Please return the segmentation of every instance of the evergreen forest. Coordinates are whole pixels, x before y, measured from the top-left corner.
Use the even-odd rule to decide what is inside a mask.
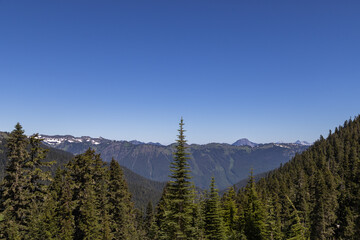
[[[41,139],[37,134],[27,137],[19,122],[8,136],[3,154],[6,154],[7,162],[0,188],[0,239],[19,240],[31,239],[98,240],[126,239],[133,240],[183,240],[187,239],[206,240],[279,240],[336,239],[357,240],[360,235],[360,116],[346,121],[338,127],[325,138],[321,136],[311,147],[277,169],[268,173],[256,182],[251,169],[246,187],[239,189],[231,187],[223,194],[219,194],[216,185],[216,180],[212,175],[208,190],[200,191],[192,182],[183,119],[179,123],[176,148],[170,168],[170,180],[163,189],[160,200],[155,204],[150,200],[145,210],[139,209],[134,206],[122,168],[114,158],[108,164],[92,148],[75,156],[64,164],[47,156],[49,150],[42,146]]]

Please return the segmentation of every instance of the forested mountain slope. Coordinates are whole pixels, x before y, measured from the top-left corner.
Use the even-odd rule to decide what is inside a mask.
[[[188,146],[188,151],[190,154],[190,158],[189,162],[191,171],[192,179],[196,186],[202,188],[206,188],[210,185],[210,180],[209,176],[213,175],[216,179],[217,185],[220,189],[230,186],[247,177],[251,168],[253,168],[255,174],[272,170],[280,166],[280,164],[286,162],[297,153],[303,151],[308,147],[300,144],[273,143],[267,144],[259,144],[254,147],[246,146],[233,146],[228,144],[210,143],[212,144],[201,145],[193,144]],[[175,144],[166,146],[155,144],[136,144],[124,141],[113,141],[102,138],[94,138],[86,137],[76,138],[68,135],[64,136],[50,136],[42,135],[47,143],[56,148],[71,152],[75,154],[79,154],[85,151],[90,147],[100,153],[103,159],[108,162],[113,158],[117,160],[121,165],[144,177],[158,181],[168,181],[170,173],[169,168],[175,149]]]
[[[298,234],[303,227],[306,238],[315,239],[359,239],[360,233],[360,116],[353,120],[345,121],[344,125],[337,127],[325,140],[322,136],[309,149],[297,155],[289,162],[285,164],[280,168],[270,172],[267,177],[263,178],[257,183],[256,188],[266,206],[268,217],[279,223],[273,230],[278,233],[287,234],[294,233],[294,227],[298,227]],[[241,206],[247,197],[245,191],[240,191],[238,198]],[[297,225],[296,223],[295,216],[299,216]]]
[[[144,209],[150,200],[155,205],[160,198],[163,188],[166,183],[162,182],[153,181],[149,179],[143,177],[137,174],[125,167],[123,167],[123,172],[126,180],[128,184],[129,189],[132,195],[132,199],[136,207]],[[50,170],[53,176],[55,173],[57,168],[62,166],[70,161],[74,156],[72,153],[50,147],[44,145],[43,147],[49,150],[47,154],[46,161],[55,161],[55,164],[50,167]],[[7,162],[6,153],[6,139],[8,134],[4,132],[0,132],[0,180],[4,177],[4,173]]]

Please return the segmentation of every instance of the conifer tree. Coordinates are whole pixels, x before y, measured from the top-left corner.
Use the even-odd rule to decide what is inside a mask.
[[[299,214],[299,216],[302,220],[305,228],[308,229],[309,225],[310,225],[310,221],[309,217],[310,213],[309,209],[310,201],[308,190],[308,183],[303,169],[298,169],[297,172],[297,176],[295,184],[295,197],[293,203],[293,205],[297,207],[296,208]],[[309,235],[307,230],[306,231],[306,235]]]
[[[205,226],[203,212],[205,201],[202,202],[202,199],[203,195],[197,192],[195,188],[194,184],[192,184],[191,189],[193,202],[191,205],[192,210],[191,213],[191,218],[192,216],[191,222],[191,226],[193,229],[193,238],[198,240],[202,240],[205,239],[204,224]]]
[[[78,196],[79,197],[78,202],[78,207],[77,212],[79,215],[76,228],[77,232],[75,232],[75,237],[79,239],[88,240],[97,239],[101,239],[101,227],[99,223],[100,222],[99,215],[96,208],[96,196],[93,187],[90,183],[85,183],[83,189]]]
[[[208,199],[206,200],[205,207],[205,227],[206,239],[213,240],[220,240],[224,239],[224,232],[220,202],[217,190],[215,187],[215,181],[214,177],[212,177],[210,187],[210,191]]]
[[[110,240],[114,238],[111,232],[111,219],[109,209],[110,208],[108,195],[109,183],[109,172],[105,162],[103,162],[99,154],[95,154],[95,158],[93,178],[94,182],[95,182],[94,189],[96,196],[96,208],[99,213],[99,219],[101,238],[103,240]]]
[[[279,211],[280,207],[280,206],[279,202],[275,201],[274,201],[271,197],[267,199],[266,211],[267,210],[266,216],[265,227],[265,231],[266,239],[273,240],[279,240],[283,239],[283,235],[281,231],[281,220]]]
[[[8,163],[6,168],[5,177],[2,183],[2,206],[4,219],[1,223],[1,233],[3,238],[10,239],[20,239],[27,231],[27,220],[29,216],[30,205],[29,198],[29,190],[23,187],[23,186],[27,185],[28,178],[27,177],[28,171],[26,168],[26,162],[28,161],[29,155],[27,148],[29,142],[23,130],[21,125],[17,123],[14,130],[10,134],[7,143],[7,153]]]
[[[302,224],[297,210],[292,202],[288,196],[286,196],[292,208],[291,221],[290,229],[289,233],[287,237],[288,240],[306,240],[305,232],[305,228]]]
[[[333,192],[326,185],[332,186],[332,179],[328,179],[327,183],[325,183],[325,179],[322,173],[319,172],[316,177],[315,194],[314,193],[315,203],[314,208],[312,212],[311,234],[311,238],[318,239],[326,239],[334,235],[335,211],[337,207],[337,202],[334,198]]]
[[[131,196],[128,190],[126,182],[124,178],[122,170],[118,162],[113,159],[111,160],[109,173],[110,177],[109,182],[109,209],[111,213],[111,232],[115,238],[120,240],[125,239],[136,239],[136,229],[134,223],[135,222],[133,209],[133,205],[131,201]]]
[[[238,240],[239,239],[244,240],[246,239],[245,230],[245,210],[247,199],[247,198],[245,195],[244,189],[240,189],[236,197],[236,199],[238,210],[237,214],[238,216],[237,232],[239,236]]]
[[[22,126],[18,123],[10,134],[7,144],[7,150],[8,164],[4,181],[2,185],[2,208],[4,211],[4,221],[1,222],[2,234],[9,239],[16,238],[23,238],[29,234],[29,226],[36,226],[30,222],[38,218],[44,203],[47,190],[46,182],[51,180],[49,171],[45,171],[44,167],[51,166],[53,162],[44,162],[47,151],[40,146],[42,140],[35,134],[28,139],[24,133]]]
[[[154,219],[153,206],[151,201],[149,201],[146,208],[144,223],[144,227],[146,234],[146,235],[148,238],[149,239],[154,239],[154,236],[150,236],[152,235],[151,231],[154,224]]]
[[[231,239],[236,238],[237,234],[237,226],[239,218],[237,214],[238,214],[238,208],[236,205],[236,195],[235,191],[233,187],[230,187],[224,194],[222,198],[223,218],[224,225],[226,236]]]
[[[96,203],[95,183],[93,177],[94,171],[94,167],[96,155],[94,150],[89,149],[85,153],[75,156],[67,165],[68,170],[69,168],[71,178],[72,178],[74,185],[73,195],[73,199],[76,203],[73,213],[75,222],[75,229],[74,238],[79,239],[99,239],[101,228],[100,223],[100,214],[97,208]]]
[[[166,235],[167,239],[194,239],[194,229],[191,225],[193,196],[191,190],[189,163],[187,162],[188,158],[188,153],[186,153],[186,142],[184,134],[185,130],[183,128],[183,119],[181,119],[178,138],[177,141],[176,151],[174,154],[174,159],[171,165],[171,173],[170,178],[172,178],[168,187],[168,192],[167,196],[168,202],[165,215],[166,219],[162,230]]]
[[[29,139],[29,158],[26,163],[26,167],[28,170],[28,178],[27,185],[23,186],[23,187],[28,189],[29,193],[30,206],[29,215],[29,222],[27,223],[29,230],[28,234],[26,236],[27,239],[51,239],[55,229],[54,221],[51,220],[54,215],[55,202],[51,200],[51,196],[48,193],[48,185],[52,180],[50,171],[45,171],[46,167],[48,169],[54,162],[45,161],[48,150],[41,147],[41,143],[44,139],[40,139],[38,134],[34,134]]]
[[[168,194],[168,188],[170,184],[168,181],[167,183],[163,190],[162,195],[156,207],[155,217],[156,229],[157,227],[156,237],[153,238],[155,239],[166,239],[166,215],[168,207],[168,202],[169,202],[167,198]]]
[[[55,215],[53,221],[55,221],[57,226],[56,233],[57,238],[65,240],[69,240],[74,239],[75,227],[75,222],[73,214],[75,207],[76,202],[73,199],[73,192],[74,184],[70,176],[70,171],[58,168],[53,182],[50,186],[50,192],[51,196],[50,200],[53,199],[56,204],[55,211]]]
[[[55,163],[54,162],[44,161],[47,154],[48,150],[41,147],[41,143],[44,139],[40,139],[38,134],[34,134],[29,138],[30,148],[29,155],[29,159],[26,164],[26,166],[29,170],[29,189],[31,196],[31,200],[34,206],[42,203],[47,194],[48,185],[46,184],[52,180],[50,171],[45,171],[44,168],[48,168]]]
[[[248,240],[260,240],[264,239],[265,231],[265,214],[263,205],[258,196],[257,192],[255,188],[255,182],[252,171],[251,172],[250,179],[246,187],[245,192],[247,198],[245,203],[244,210],[244,232]]]
[[[346,121],[343,126],[336,128],[334,133],[330,132],[327,140],[322,137],[304,152],[295,156],[291,161],[283,165],[278,169],[271,172],[255,186],[263,199],[272,199],[273,203],[268,203],[266,223],[266,239],[270,238],[269,232],[274,232],[271,226],[281,226],[281,233],[285,239],[357,239],[360,234],[360,197],[359,193],[360,171],[360,162],[359,158],[360,148],[360,115],[354,120]],[[245,225],[246,219],[246,201],[248,190],[239,192],[239,206],[241,220],[240,226]],[[291,200],[292,204],[288,201],[286,195]]]
[[[53,199],[50,193],[45,197],[45,200],[41,207],[33,209],[31,216],[31,220],[29,224],[29,231],[26,236],[26,239],[33,240],[50,240],[61,239],[57,234],[58,230],[58,223],[56,220],[56,207],[57,202]],[[62,240],[66,238],[61,238]]]

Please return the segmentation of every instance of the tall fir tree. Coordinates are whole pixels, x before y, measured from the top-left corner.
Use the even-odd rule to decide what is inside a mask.
[[[124,239],[137,239],[137,235],[135,223],[135,219],[133,205],[131,201],[131,196],[128,190],[126,182],[124,178],[122,170],[118,162],[113,159],[110,163],[110,167],[109,174],[110,177],[109,182],[109,209],[111,213],[111,233],[115,239],[123,240]]]
[[[93,178],[95,161],[96,155],[94,150],[89,149],[84,153],[76,156],[65,166],[70,170],[70,175],[74,184],[73,191],[73,200],[76,204],[76,205],[73,211],[75,226],[74,238],[87,240],[88,239],[100,239],[100,233],[101,229],[100,220],[100,214],[97,208],[96,203],[95,183]]]
[[[191,224],[192,216],[192,210],[193,196],[191,188],[189,165],[187,161],[189,159],[188,154],[186,151],[186,142],[184,134],[185,130],[183,128],[183,119],[181,119],[179,126],[179,133],[177,141],[176,151],[174,154],[174,159],[171,165],[171,174],[170,176],[171,180],[167,190],[167,195],[168,203],[165,215],[166,219],[162,230],[166,235],[167,239],[194,239],[194,229]]]
[[[305,235],[306,230],[302,223],[298,212],[293,203],[287,195],[286,197],[292,209],[290,220],[291,222],[290,227],[287,238],[289,240],[305,240],[307,239]]]
[[[55,228],[54,222],[50,220],[53,216],[55,204],[50,198],[52,198],[48,192],[48,185],[52,180],[50,171],[44,171],[49,169],[49,167],[55,163],[53,162],[45,161],[48,150],[41,147],[41,142],[44,140],[40,138],[38,134],[34,134],[29,139],[29,159],[26,164],[26,168],[29,170],[27,186],[23,186],[28,188],[30,200],[30,216],[28,224],[29,231],[26,237],[28,239],[52,239]]]
[[[1,232],[2,238],[9,239],[21,239],[23,235],[27,232],[27,220],[29,216],[30,205],[29,196],[29,190],[23,187],[27,185],[28,177],[28,170],[26,166],[29,156],[27,149],[29,142],[21,125],[17,123],[14,130],[10,134],[7,143],[7,154],[8,162],[5,173],[5,177],[2,183],[2,207],[4,219],[1,223]]]
[[[73,212],[77,203],[73,199],[73,193],[74,183],[71,178],[70,173],[68,170],[58,168],[53,182],[50,186],[50,191],[51,197],[56,203],[55,212],[55,216],[53,221],[55,221],[57,226],[55,235],[60,239],[69,240],[74,239],[75,227],[75,221]]]
[[[265,231],[265,238],[271,240],[279,240],[283,239],[283,235],[281,231],[281,226],[280,209],[280,205],[278,201],[274,201],[272,197],[269,197],[266,202],[266,210]]]
[[[191,215],[192,217],[191,222],[191,226],[193,229],[193,239],[201,240],[205,239],[204,224],[205,226],[203,212],[205,201],[201,202],[203,197],[203,194],[198,193],[195,188],[194,184],[192,184],[191,189],[193,202],[191,206],[192,210]]]
[[[2,206],[4,218],[0,225],[1,231],[4,237],[8,239],[21,239],[27,237],[30,230],[34,230],[28,228],[35,225],[32,221],[38,220],[39,215],[46,199],[47,187],[46,183],[51,180],[49,171],[44,168],[51,166],[53,162],[46,162],[45,159],[47,151],[40,146],[42,139],[36,134],[32,136],[28,139],[24,133],[21,125],[17,123],[14,130],[10,133],[7,145],[7,150],[8,165],[5,174],[5,178],[1,186],[2,196]]]
[[[58,227],[58,223],[56,220],[56,207],[57,202],[53,199],[51,193],[50,193],[45,197],[45,201],[40,208],[36,208],[32,210],[31,219],[29,226],[29,231],[26,236],[26,239],[33,240],[55,240],[60,238],[57,234]],[[65,240],[67,238],[61,238]]]
[[[250,179],[245,189],[246,199],[244,210],[244,232],[248,240],[260,240],[265,239],[265,217],[266,217],[263,204],[258,196],[255,186],[255,181],[253,176],[253,172],[251,171]]]
[[[157,239],[157,232],[158,230],[156,225],[154,211],[153,206],[151,201],[149,201],[146,209],[144,223],[144,227],[146,238],[146,239],[151,240]]]
[[[155,216],[155,222],[157,230],[154,239],[160,239],[162,240],[167,238],[166,225],[166,217],[167,209],[169,208],[168,205],[169,200],[167,199],[168,193],[168,188],[170,184],[168,181],[164,188],[160,199],[156,207]]]
[[[94,182],[95,182],[94,189],[96,196],[96,209],[98,210],[100,218],[99,219],[99,223],[101,227],[100,231],[102,240],[109,240],[113,239],[113,235],[111,232],[111,224],[110,207],[108,195],[109,185],[109,172],[105,162],[103,162],[99,154],[95,154],[95,158],[93,178]]]
[[[237,232],[239,216],[238,218],[238,208],[236,202],[236,195],[235,191],[233,187],[230,187],[224,194],[221,201],[222,202],[223,214],[223,219],[226,236],[230,239],[234,239],[238,238],[238,232]]]
[[[41,142],[42,144],[43,139],[39,138],[39,134],[33,134],[29,139],[30,150],[29,153],[29,161],[27,161],[26,166],[29,170],[29,189],[31,196],[33,205],[37,205],[43,203],[45,198],[47,194],[48,184],[52,180],[50,171],[44,171],[50,169],[48,168],[56,162],[50,161],[45,161],[46,155],[49,150],[41,147]]]
[[[208,198],[206,201],[204,215],[205,213],[205,227],[206,239],[211,240],[220,240],[224,239],[224,229],[221,209],[219,196],[216,188],[215,187],[215,181],[214,177],[212,177],[210,186],[210,190]]]

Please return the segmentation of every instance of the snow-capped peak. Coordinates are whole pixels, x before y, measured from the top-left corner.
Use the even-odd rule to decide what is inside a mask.
[[[312,144],[306,141],[302,141],[298,140],[294,143],[297,144],[307,146],[313,145]]]
[[[43,142],[48,145],[53,146],[57,146],[61,144],[66,142],[71,143],[90,143],[96,145],[97,145],[105,141],[111,141],[103,138],[93,138],[86,136],[80,137],[76,137],[69,135],[60,136],[60,135],[53,136],[43,135],[39,135],[39,138],[44,139]]]

